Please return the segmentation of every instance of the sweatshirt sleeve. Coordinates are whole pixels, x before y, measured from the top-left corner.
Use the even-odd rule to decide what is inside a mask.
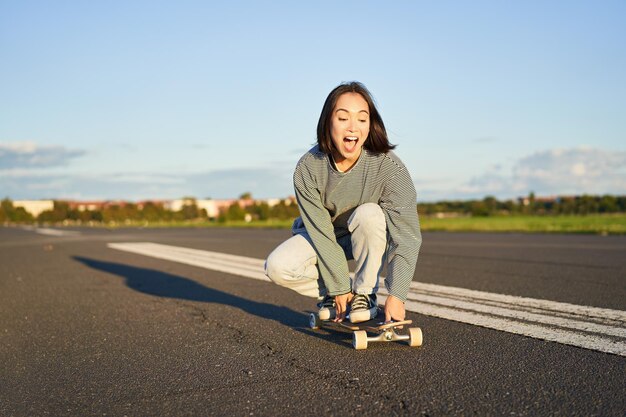
[[[406,302],[407,294],[414,274],[419,251],[422,240],[416,204],[416,193],[413,183],[407,170],[403,165],[398,165],[398,170],[385,183],[379,204],[385,213],[389,235],[389,242],[387,251],[387,275],[385,281],[386,288],[390,294]]]
[[[351,291],[350,281],[347,261],[343,250],[336,240],[334,229],[329,212],[322,204],[321,194],[316,182],[309,171],[303,163],[299,163],[294,173],[294,188],[302,220],[309,235],[318,258],[318,265],[321,276],[326,286],[328,295],[333,296],[344,294]]]

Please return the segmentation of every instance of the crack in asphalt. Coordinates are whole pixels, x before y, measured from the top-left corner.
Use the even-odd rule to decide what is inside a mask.
[[[335,371],[331,370],[325,372],[314,369],[301,363],[300,358],[288,355],[282,350],[265,341],[257,344],[258,338],[242,330],[217,319],[210,318],[201,307],[178,301],[175,303],[188,310],[191,316],[210,326],[230,332],[235,335],[235,341],[245,344],[255,349],[261,348],[263,356],[275,358],[279,363],[293,369],[304,372],[309,377],[321,379],[326,383],[338,389],[343,393],[340,397],[359,391],[359,397],[368,397],[379,400],[377,402],[393,409],[406,410],[407,406],[406,402],[399,398],[394,398],[392,395],[373,391],[363,387],[359,378],[345,374],[344,370]],[[249,381],[226,384],[205,389],[198,388],[174,392],[170,395],[176,395],[198,391],[218,391],[235,388],[243,388],[260,384],[268,384],[268,378],[260,380],[254,377],[252,371],[245,369],[241,369],[251,377]],[[279,377],[281,383],[295,381],[302,381],[303,377],[297,376],[292,378]]]

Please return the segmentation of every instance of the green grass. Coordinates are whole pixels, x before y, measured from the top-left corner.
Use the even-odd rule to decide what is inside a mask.
[[[626,234],[626,213],[607,215],[567,216],[509,216],[475,217],[437,218],[424,216],[420,217],[422,231],[478,232],[513,232],[536,233],[563,233],[606,234]],[[115,228],[134,227],[159,228],[204,228],[208,227],[265,228],[290,229],[293,220],[274,220],[246,222],[242,221],[221,222],[191,220],[189,221],[161,222],[143,222],[137,221],[102,224],[96,223],[91,225],[95,227]]]
[[[427,231],[501,232],[553,233],[576,233],[599,234],[626,234],[626,214],[610,215],[564,216],[514,216],[480,217],[436,218],[421,216],[421,222],[422,230]]]
[[[265,221],[253,221],[249,222],[241,221],[236,221],[220,222],[204,220],[172,221],[158,221],[154,222],[140,221],[115,222],[107,223],[95,223],[90,226],[101,227],[114,229],[118,228],[133,227],[156,228],[217,228],[221,227],[240,228],[262,228],[285,229],[290,229],[294,219],[284,220],[279,220],[273,219]]]

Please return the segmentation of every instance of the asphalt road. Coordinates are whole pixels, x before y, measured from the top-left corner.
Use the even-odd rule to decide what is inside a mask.
[[[139,416],[232,415],[503,415],[624,416],[626,409],[626,357],[618,356],[413,313],[407,315],[423,329],[426,343],[418,349],[395,343],[375,344],[363,352],[352,350],[349,335],[307,329],[307,312],[314,310],[315,301],[270,283],[111,249],[108,242],[152,242],[261,258],[289,235],[288,231],[219,229],[109,230],[73,229],[80,234],[55,236],[17,228],[0,228],[0,416],[87,415]],[[425,233],[415,281],[626,311],[626,237],[546,235]]]

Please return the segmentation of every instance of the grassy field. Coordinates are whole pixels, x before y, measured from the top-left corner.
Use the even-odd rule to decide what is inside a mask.
[[[422,231],[486,232],[512,232],[535,233],[559,233],[610,234],[626,234],[626,214],[619,214],[615,215],[560,216],[512,216],[439,218],[420,216]],[[166,227],[234,227],[257,228],[272,228],[287,229],[291,227],[292,220],[270,220],[268,221],[253,221],[248,223],[243,221],[221,223],[204,221],[170,222],[159,222],[155,223],[135,222],[123,224],[114,224],[102,225],[106,227],[148,227],[153,228]]]
[[[102,226],[107,228],[130,227],[164,228],[179,227],[193,228],[216,227],[251,228],[263,228],[286,229],[290,229],[294,219],[286,220],[277,220],[273,219],[274,220],[244,222],[246,221],[229,221],[225,222],[207,221],[198,221],[194,220],[184,221],[162,222],[130,222],[115,224],[107,224]]]
[[[422,230],[429,231],[456,231],[489,232],[516,232],[539,233],[576,233],[599,234],[626,234],[626,213],[617,215],[558,216],[518,216],[484,217],[432,218],[421,217]]]

